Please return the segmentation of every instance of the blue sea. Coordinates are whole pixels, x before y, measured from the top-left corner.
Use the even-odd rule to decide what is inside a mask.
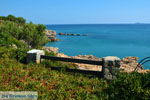
[[[63,33],[85,34],[89,34],[86,36],[61,36],[57,35],[57,39],[58,38],[62,40],[60,42],[56,42],[50,43],[52,42],[47,43],[46,46],[50,46],[57,47],[59,48],[60,52],[64,53],[70,56],[81,55],[93,55],[98,57],[113,56],[117,56],[121,58],[129,56],[136,56],[141,58],[139,59],[150,56],[150,24],[78,24],[72,24],[68,25],[47,25],[47,29],[54,30],[58,33],[62,32]],[[146,66],[145,68],[150,68],[150,67]],[[150,65],[150,63],[146,65]]]

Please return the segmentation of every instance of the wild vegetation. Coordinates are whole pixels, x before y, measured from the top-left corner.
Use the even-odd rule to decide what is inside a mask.
[[[28,46],[26,47],[36,48],[46,43],[47,42],[47,38],[44,33],[44,31],[46,28],[44,25],[40,24],[33,24],[32,22],[28,23],[25,23],[25,19],[24,19],[21,17],[14,17],[13,15],[9,15],[6,17],[0,17],[0,39],[1,37],[0,44],[2,45],[9,46],[14,44],[15,45],[18,47],[24,47]]]
[[[0,91],[37,91],[39,96],[38,99],[41,100],[149,100],[150,96],[150,73],[144,73],[146,74],[138,73],[119,73],[117,79],[112,81],[103,79],[98,76],[94,75],[90,75],[78,73],[67,72],[65,69],[68,68],[74,68],[73,64],[61,62],[51,61],[46,60],[40,64],[36,64],[32,63],[28,64],[25,64],[26,53],[29,49],[34,48],[40,48],[47,41],[44,34],[45,26],[43,25],[38,25],[31,23],[26,23],[24,19],[20,17],[14,17],[10,16],[4,17],[0,17]],[[52,67],[54,66],[59,66],[63,68],[60,70],[53,70]],[[55,53],[46,53],[47,55],[51,55],[55,56]]]

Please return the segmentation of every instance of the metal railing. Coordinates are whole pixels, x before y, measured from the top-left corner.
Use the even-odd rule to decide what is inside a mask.
[[[146,57],[144,58],[139,62],[134,71],[137,71],[138,66],[139,67],[143,69],[145,69],[141,66],[144,64],[148,62],[150,62],[150,57]]]

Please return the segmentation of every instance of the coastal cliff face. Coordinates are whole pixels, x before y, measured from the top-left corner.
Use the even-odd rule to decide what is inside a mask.
[[[120,67],[121,71],[131,73],[129,72],[133,72],[138,64],[138,59],[140,58],[136,57],[126,57],[122,59],[121,60],[121,65]],[[56,56],[61,57],[65,57],[79,59],[95,60],[98,61],[102,59],[103,58],[99,58],[92,55],[85,55],[69,56],[62,53],[59,53],[58,48],[50,47],[44,47],[43,49],[49,52],[55,52],[56,54]],[[75,64],[77,69],[84,70],[100,71],[102,71],[102,66],[93,65],[85,64],[73,63]],[[150,70],[144,70],[143,68],[139,67],[138,68],[138,72],[143,73],[150,72]]]

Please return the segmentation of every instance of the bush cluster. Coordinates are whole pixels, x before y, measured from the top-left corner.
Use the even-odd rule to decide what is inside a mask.
[[[9,21],[10,21],[21,24],[25,24],[26,22],[26,20],[22,17],[16,17],[12,15],[7,15],[9,16],[4,17],[6,16],[0,16],[0,20]]]
[[[44,25],[40,24],[33,24],[32,22],[28,23],[26,23],[26,20],[24,18],[20,17],[16,17],[12,15],[7,15],[9,16],[0,16],[0,57],[6,57],[12,59],[16,59],[16,60],[21,62],[25,62],[25,59],[27,50],[31,49],[32,48],[38,48],[47,43],[47,38],[44,32],[45,32],[46,27]]]
[[[145,74],[133,72],[134,73],[120,73],[118,76],[117,80],[115,80],[111,81],[109,86],[106,90],[106,93],[108,93],[109,97],[110,100],[149,100],[150,98],[150,73],[147,73]]]
[[[19,17],[15,17],[11,15],[6,16],[8,17],[1,16],[0,19],[0,45],[9,45],[14,44],[18,46],[19,47],[27,45],[25,46],[32,48],[36,48],[40,46],[41,46],[47,42],[47,38],[44,32],[46,28],[44,25],[40,24],[33,24],[32,22],[28,23],[25,23],[25,20],[23,18]]]

